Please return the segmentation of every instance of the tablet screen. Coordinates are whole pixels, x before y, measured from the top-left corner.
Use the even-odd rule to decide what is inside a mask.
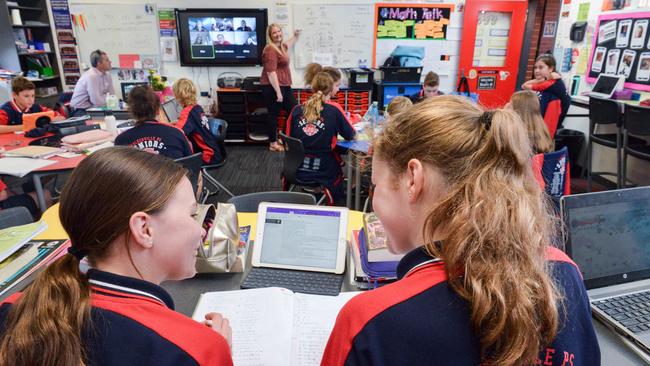
[[[260,259],[260,263],[320,268],[331,270],[336,269],[341,214],[340,212],[315,209],[268,207],[266,211],[263,240]]]
[[[619,78],[618,76],[610,76],[601,74],[598,79],[592,90],[593,92],[605,94],[609,95],[613,92],[617,85]]]

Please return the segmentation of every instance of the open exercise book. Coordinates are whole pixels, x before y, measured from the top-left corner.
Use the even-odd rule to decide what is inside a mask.
[[[202,322],[206,313],[219,312],[229,319],[233,334],[232,348],[234,364],[240,366],[264,365],[269,366],[281,366],[294,365],[299,366],[320,365],[323,352],[339,311],[347,301],[361,292],[344,292],[337,296],[326,296],[295,293],[283,288],[274,287],[255,289],[205,293],[201,295],[192,318]]]

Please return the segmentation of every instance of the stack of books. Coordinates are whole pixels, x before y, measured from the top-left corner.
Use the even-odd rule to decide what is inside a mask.
[[[354,230],[349,245],[350,259],[349,264],[350,272],[353,273],[353,285],[361,289],[374,288],[383,284],[392,282],[396,280],[396,269],[399,261],[404,254],[393,254],[388,249],[388,242],[385,232],[381,223],[374,213],[364,214],[364,228],[361,230]]]
[[[0,296],[8,291],[15,286],[20,283],[37,270],[47,265],[65,253],[70,241],[64,240],[56,240],[34,241],[31,239],[46,229],[47,225],[43,222],[38,222],[30,224],[8,228],[0,231]]]

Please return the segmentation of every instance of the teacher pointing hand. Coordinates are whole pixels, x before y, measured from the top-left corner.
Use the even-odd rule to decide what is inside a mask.
[[[297,103],[291,89],[292,82],[289,64],[289,49],[296,41],[300,34],[299,30],[294,31],[293,37],[283,42],[283,32],[279,25],[275,24],[270,24],[267,28],[267,44],[264,49],[262,55],[262,59],[263,69],[261,77],[261,84],[265,102],[268,110],[268,121],[269,149],[272,151],[283,151],[282,146],[277,143],[277,120],[280,110],[284,109],[288,115]]]

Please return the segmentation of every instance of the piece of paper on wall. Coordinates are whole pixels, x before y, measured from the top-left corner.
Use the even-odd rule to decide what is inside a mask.
[[[585,48],[581,48],[579,51],[580,55],[578,59],[577,66],[577,73],[580,74],[586,74],[588,61],[588,52],[586,46]]]
[[[136,54],[120,54],[119,56],[118,54],[119,66],[121,68],[127,68],[131,69],[134,68],[138,68],[135,66],[135,62],[140,60],[140,55]]]
[[[178,55],[177,51],[176,38],[166,37],[161,39],[161,43],[162,61],[167,62],[174,62],[178,60]]]
[[[333,61],[333,54],[329,53],[322,53],[314,52],[312,55],[312,62],[322,64],[320,65],[327,66],[331,66],[334,64]]]
[[[288,3],[284,1],[276,1],[274,4],[275,23],[279,24],[282,27],[286,29],[288,25],[289,21],[289,10]]]
[[[577,21],[587,21],[588,19],[589,12],[590,8],[590,2],[585,2],[587,3],[581,3],[579,6]]]

